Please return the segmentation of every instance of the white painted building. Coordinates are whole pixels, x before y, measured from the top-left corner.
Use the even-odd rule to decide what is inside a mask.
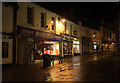
[[[11,6],[4,3],[2,3],[2,64],[12,64],[12,55],[13,51],[12,53],[13,49],[13,40],[12,36],[13,28],[13,8]]]
[[[49,54],[55,56],[59,56],[63,57],[67,55],[70,56],[68,55],[80,54],[80,35],[79,31],[80,31],[79,25],[60,16],[34,3],[26,2],[18,2],[19,10],[18,8],[17,17],[17,22],[18,28],[17,26],[18,31],[17,48],[18,52],[17,53],[17,63],[22,64],[28,63],[30,61],[36,61],[34,60],[39,59],[42,57],[36,56],[38,55],[34,52],[39,50],[40,54],[39,54],[40,56],[43,54],[43,50],[44,50],[44,54]],[[76,43],[77,41],[77,45]]]

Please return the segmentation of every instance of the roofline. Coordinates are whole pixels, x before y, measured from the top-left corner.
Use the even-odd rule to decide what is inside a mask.
[[[64,18],[64,17],[60,15],[55,12],[48,9],[40,5],[35,2],[32,2],[41,7],[42,7],[47,10],[53,13],[54,13],[59,16]],[[73,21],[67,18],[65,18],[65,19],[70,21],[78,25],[80,24],[78,23]]]

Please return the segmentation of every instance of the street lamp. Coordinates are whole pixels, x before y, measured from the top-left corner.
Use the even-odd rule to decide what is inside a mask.
[[[50,22],[53,24],[53,21]]]
[[[93,37],[97,36],[95,35],[94,33]]]
[[[64,23],[65,21],[65,19],[60,20]]]

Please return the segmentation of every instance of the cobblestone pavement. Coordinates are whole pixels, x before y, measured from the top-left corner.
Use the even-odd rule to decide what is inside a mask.
[[[3,81],[70,81],[68,82],[77,81],[120,81],[120,56],[112,55],[98,55],[98,57],[95,53],[94,55],[83,55],[71,57],[63,59],[63,63],[54,65],[55,66],[51,66],[45,69],[42,68],[39,63],[36,63],[19,66],[13,65],[3,65]]]

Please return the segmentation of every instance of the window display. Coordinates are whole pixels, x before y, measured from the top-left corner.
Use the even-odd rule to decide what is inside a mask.
[[[73,45],[74,53],[79,53],[79,45]]]
[[[80,53],[79,48],[79,41],[73,41],[73,45],[74,43],[73,48],[74,53]]]
[[[67,43],[65,41],[63,44],[63,54],[67,54]]]
[[[72,47],[73,47],[71,42],[70,41],[67,45],[68,49],[68,55],[71,55],[72,53]]]
[[[59,42],[47,41],[45,41],[44,44],[44,54],[57,55],[59,55]]]

